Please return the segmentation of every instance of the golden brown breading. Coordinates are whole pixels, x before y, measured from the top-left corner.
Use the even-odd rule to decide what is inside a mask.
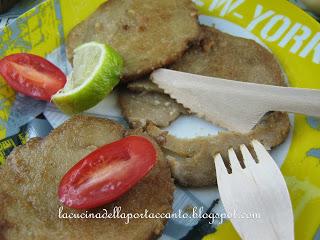
[[[189,110],[185,108],[174,100],[168,95],[163,93],[163,90],[161,89],[155,84],[148,79],[150,78],[146,78],[138,81],[131,82],[126,86],[130,91],[123,89],[120,91],[119,98],[119,104],[122,110],[122,114],[129,123],[131,127],[135,128],[142,127],[146,125],[147,121],[151,121],[156,125],[160,127],[167,127],[170,123],[176,119],[182,114],[188,114]]]
[[[268,149],[269,149],[282,143],[287,136],[290,128],[289,122],[287,114],[277,112],[273,112],[265,116],[263,120],[250,132],[247,134],[242,134],[234,132],[223,132],[216,136],[200,137],[189,139],[179,139],[161,130],[150,122],[146,128],[148,134],[154,137],[163,148],[165,154],[170,163],[173,176],[179,184],[184,186],[201,187],[216,184],[216,178],[214,164],[214,156],[220,152],[224,159],[227,159],[227,150],[230,148],[238,149],[241,144],[249,145],[252,139],[257,139]]]
[[[200,44],[192,46],[181,59],[171,66],[172,69],[197,74],[237,80],[276,85],[285,85],[285,78],[277,61],[273,55],[267,50],[252,40],[248,40],[223,33],[213,28],[202,27],[201,39]],[[158,129],[155,134],[156,126],[150,124],[147,129],[149,129],[149,134],[161,139],[164,144],[165,154],[170,159],[170,163],[174,178],[181,184],[185,186],[192,186],[197,187],[210,185],[215,183],[215,173],[212,155],[215,151],[224,152],[228,146],[237,146],[242,143],[249,143],[250,138],[255,138],[263,142],[266,147],[273,147],[283,142],[287,136],[290,126],[287,114],[279,113],[272,113],[259,123],[249,136],[230,132],[223,133],[217,136],[206,138],[184,139],[177,139],[170,135],[166,135]],[[129,102],[137,93],[126,93],[128,101],[126,105],[121,105],[122,109],[126,118],[130,121],[132,116],[135,116],[135,120],[143,119],[152,121],[155,125],[160,126],[159,119],[165,119],[167,112],[161,108],[152,110],[154,114],[152,119],[148,118],[150,112],[144,111],[139,111],[140,108],[149,109],[152,98],[145,102],[140,101],[139,109],[128,111]],[[130,83],[128,88],[136,92],[143,91],[159,92],[156,94],[161,94],[161,91],[153,83],[145,81]],[[162,94],[164,97],[169,98],[168,95]]]
[[[67,37],[67,50],[69,58],[71,58],[73,50],[78,46],[86,42],[95,41],[109,44],[113,47],[124,57],[125,63],[124,75],[122,81],[131,80],[149,73],[154,69],[173,63],[177,59],[183,54],[188,47],[189,43],[197,39],[199,35],[199,25],[197,19],[197,12],[191,0],[164,0],[160,1],[148,0],[110,0],[103,4],[89,17],[74,28]]]
[[[167,95],[154,92],[150,92],[134,93],[128,91],[122,90],[119,99],[119,103],[122,110],[123,115],[129,123],[131,127],[136,128],[145,126],[147,121],[155,122],[157,126],[164,127],[168,126],[175,119],[182,114],[186,114],[187,110],[183,106],[172,99]]]
[[[58,219],[58,210],[60,206],[57,195],[58,185],[62,177],[72,166],[86,155],[100,146],[122,138],[127,133],[123,127],[113,121],[83,116],[76,116],[51,132],[49,136],[43,139],[32,139],[26,145],[18,147],[10,154],[6,162],[0,169],[0,199],[1,203],[0,220],[0,238],[9,240],[24,239],[76,239],[94,240],[105,239],[153,239],[160,234],[166,221],[165,219],[134,219],[128,225],[124,224],[124,219]],[[114,206],[122,206],[122,212],[131,213],[143,213],[146,208],[150,212],[168,213],[172,211],[171,204],[172,204],[174,187],[169,168],[159,147],[155,144],[158,155],[158,163],[147,176],[126,194],[112,204],[105,206],[110,212]],[[63,213],[77,213],[77,210],[64,208]],[[103,213],[102,207],[93,211]]]
[[[254,41],[230,35],[222,32],[213,28],[206,27],[202,27],[200,46],[193,46],[182,58],[169,68],[179,71],[187,72],[206,76],[210,76],[241,81],[245,81],[264,84],[276,85],[280,86],[285,84],[284,78],[285,77],[274,55],[266,49]]]

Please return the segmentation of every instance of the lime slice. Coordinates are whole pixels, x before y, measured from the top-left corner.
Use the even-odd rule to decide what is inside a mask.
[[[63,89],[51,97],[54,104],[62,111],[68,114],[74,114],[82,112],[94,106],[104,99],[108,93],[110,93],[119,82],[120,75],[123,68],[123,59],[114,49],[109,46],[95,42],[89,42],[80,46],[74,50],[73,65],[74,66],[73,71]]]

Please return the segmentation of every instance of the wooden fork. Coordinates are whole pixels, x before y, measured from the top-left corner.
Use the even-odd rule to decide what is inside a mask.
[[[290,240],[294,239],[294,224],[292,207],[287,187],[284,179],[277,165],[262,144],[255,139],[251,142],[257,158],[256,162],[245,145],[240,145],[240,150],[245,168],[241,167],[238,157],[233,149],[228,149],[228,155],[232,172],[228,173],[227,169],[220,154],[215,156],[215,163],[217,176],[217,180],[220,196],[225,209],[226,213],[230,215],[230,220],[242,239],[251,240]]]

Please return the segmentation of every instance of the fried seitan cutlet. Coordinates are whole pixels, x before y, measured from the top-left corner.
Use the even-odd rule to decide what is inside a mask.
[[[217,136],[211,136],[207,138],[179,139],[169,135],[155,126],[162,127],[163,119],[169,119],[168,123],[179,116],[176,114],[171,116],[165,111],[160,108],[153,107],[152,112],[159,115],[152,115],[152,119],[145,118],[151,114],[150,110],[153,101],[150,96],[148,101],[143,100],[144,96],[148,94],[153,94],[161,95],[164,102],[171,98],[163,93],[161,89],[151,82],[145,81],[129,83],[128,88],[120,95],[119,100],[122,111],[127,120],[132,123],[132,116],[136,122],[143,119],[140,123],[151,121],[147,128],[149,133],[159,139],[165,151],[166,156],[170,159],[170,163],[172,171],[174,177],[181,185],[198,187],[210,185],[216,183],[213,159],[213,155],[218,152],[224,153],[228,147],[236,147],[243,143],[249,143],[251,138],[259,140],[268,148],[272,148],[283,142],[287,136],[290,128],[289,120],[287,114],[283,113],[271,113],[265,116],[263,120],[247,135],[231,132],[222,133]],[[252,40],[236,37],[219,31],[213,28],[202,27],[201,39],[200,44],[192,46],[181,59],[171,66],[171,69],[197,74],[236,80],[281,86],[285,86],[285,77],[275,57],[267,50]],[[131,103],[135,103],[138,108],[133,108]],[[188,110],[179,110],[182,115]],[[132,108],[129,112],[129,106]]]
[[[0,169],[0,199],[1,203],[0,220],[0,239],[14,240],[19,239],[72,239],[77,240],[82,239],[86,240],[109,239],[154,239],[164,229],[165,219],[132,219],[128,225],[124,223],[125,219],[60,219],[58,213],[60,205],[57,194],[59,182],[64,174],[76,163],[85,156],[102,145],[121,139],[127,133],[123,127],[113,121],[83,116],[77,116],[66,122],[43,139],[36,138],[29,141],[26,145],[18,147],[10,154],[5,163]],[[121,213],[144,213],[145,208],[154,213],[171,213],[174,187],[170,173],[170,169],[161,151],[155,142],[153,142],[157,150],[157,164],[146,177],[127,193],[111,204],[92,210],[96,213],[101,212],[104,207],[111,213],[114,206],[122,206]],[[62,213],[78,213],[83,211],[65,208]]]
[[[119,104],[121,108],[123,116],[125,117],[131,127],[135,128],[142,127],[146,125],[147,121],[150,121],[160,127],[167,127],[173,121],[183,114],[187,114],[190,112],[188,110],[164,93],[162,89],[161,89],[147,78],[141,80],[132,82],[127,85],[128,90],[124,89],[120,91],[119,99]]]
[[[147,121],[151,121],[157,123],[157,126],[164,127],[168,126],[170,123],[182,114],[187,114],[187,110],[180,104],[166,95],[161,93],[153,92],[144,92],[133,94],[129,91],[122,91],[119,100],[120,105],[126,107],[122,107],[122,113],[128,121],[131,127],[135,128],[142,127],[146,125]]]
[[[278,62],[273,54],[253,40],[233,36],[222,32],[216,29],[203,26],[202,28],[200,45],[197,45],[190,49],[181,59],[171,66],[171,69],[179,71],[187,72],[206,76],[210,76],[241,81],[281,86],[285,84],[285,77]]]
[[[89,17],[74,28],[67,37],[67,49],[68,57],[71,58],[74,49],[78,46],[86,42],[93,41],[110,44],[114,48],[123,56],[125,63],[125,67],[122,81],[134,79],[149,73],[154,69],[173,63],[176,60],[185,52],[191,42],[197,39],[199,36],[200,29],[197,18],[197,12],[191,0],[163,0],[159,1],[149,0],[110,0],[103,4]]]
[[[235,132],[222,132],[215,136],[199,137],[188,139],[177,138],[160,129],[152,123],[149,123],[146,128],[148,134],[154,137],[162,147],[171,167],[172,175],[181,186],[200,187],[216,184],[216,177],[214,161],[214,156],[220,152],[224,159],[228,159],[227,154],[228,148],[234,148],[238,152],[240,144],[245,144],[249,146],[252,139],[260,141],[268,150],[282,143],[288,134],[290,126],[287,114],[279,112],[275,112],[267,114],[257,126],[247,134],[243,134]]]

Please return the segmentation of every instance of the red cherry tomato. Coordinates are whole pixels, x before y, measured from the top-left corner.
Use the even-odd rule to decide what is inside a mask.
[[[70,169],[61,180],[58,191],[59,200],[66,206],[77,209],[88,209],[97,207],[108,203],[114,201],[129,190],[152,169],[156,162],[157,156],[156,151],[152,143],[144,137],[140,136],[130,136],[117,141],[103,146],[86,156]]]
[[[16,54],[10,55],[0,60],[0,74],[12,88],[19,92],[37,99],[49,101],[54,94],[62,88],[63,88],[66,82],[66,77],[62,71],[57,67],[44,58],[34,55],[25,53]]]

